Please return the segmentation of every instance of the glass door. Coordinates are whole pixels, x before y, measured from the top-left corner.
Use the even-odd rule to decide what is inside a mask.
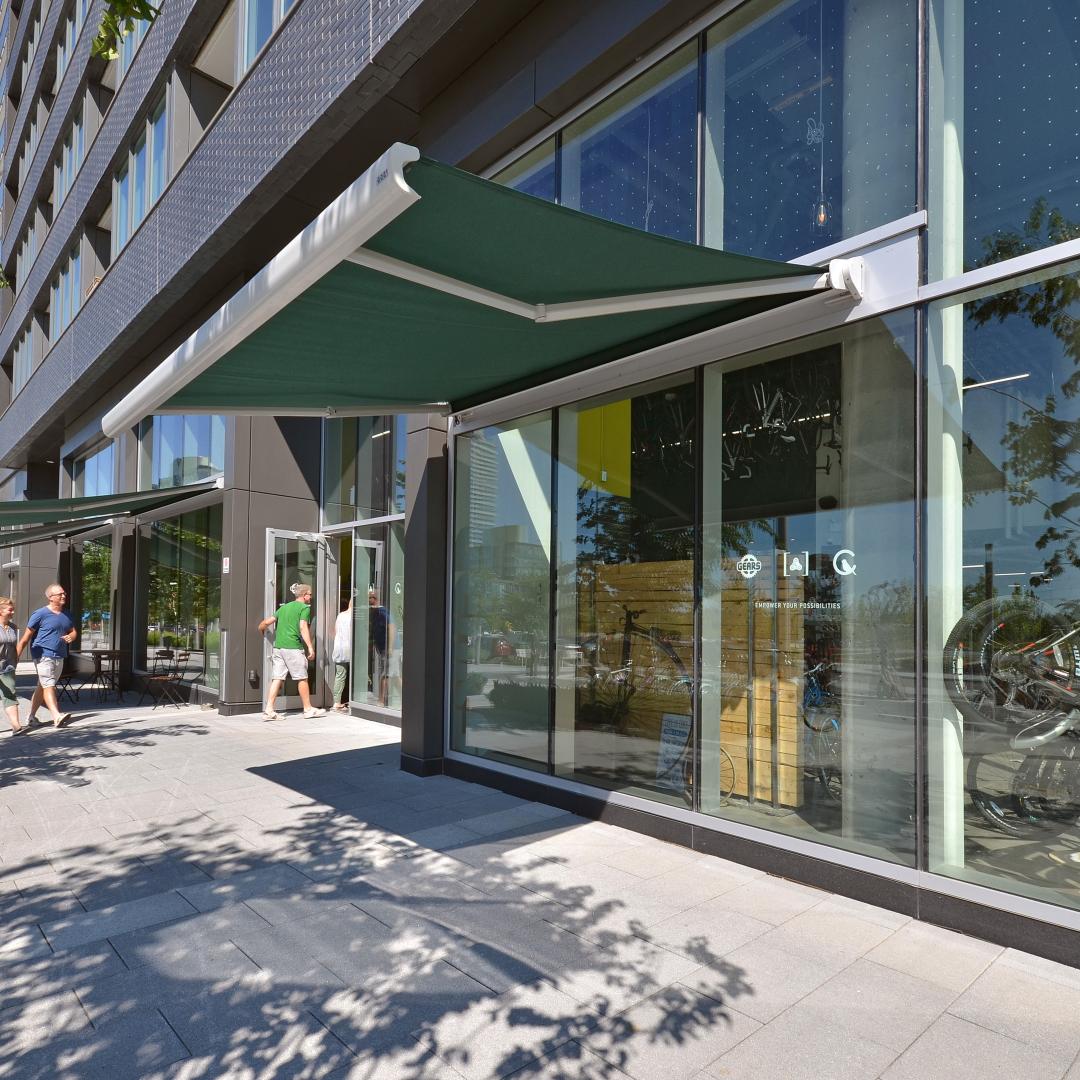
[[[327,682],[327,668],[330,663],[330,643],[333,633],[335,611],[332,599],[337,589],[337,564],[326,537],[318,534],[269,529],[267,535],[265,608],[268,616],[293,599],[292,586],[298,584],[309,585],[312,591],[312,636],[316,654],[315,662],[309,663],[309,684],[313,702],[321,702]],[[296,708],[301,706],[295,682],[289,677],[278,700],[278,708]],[[271,654],[273,634],[272,628],[266,635],[267,642],[264,652],[264,686],[268,686],[271,675]]]
[[[387,639],[390,624],[382,598],[384,545],[382,541],[355,539],[354,545],[353,567],[354,571],[352,701],[359,705],[386,705],[389,680],[388,658],[392,655]]]

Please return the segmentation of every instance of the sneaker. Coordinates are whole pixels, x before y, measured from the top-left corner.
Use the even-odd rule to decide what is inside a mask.
[[[63,727],[68,724],[72,717],[72,713],[63,713],[54,721],[54,725],[57,729]]]
[[[280,714],[273,710],[265,710],[262,715],[265,721],[274,721],[282,719]]]
[[[12,730],[12,736],[21,736],[29,734],[29,726],[21,726],[20,728]]]
[[[326,714],[326,710],[321,708],[314,708],[303,711],[303,717],[307,719],[325,716]]]

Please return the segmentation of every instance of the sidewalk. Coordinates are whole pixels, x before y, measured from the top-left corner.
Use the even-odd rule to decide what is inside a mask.
[[[525,1080],[633,1077],[637,1080],[817,1080],[821,1078],[909,1080],[1080,1080],[1080,971],[921,924],[888,912],[457,780],[400,773],[396,732],[381,725],[340,717],[272,723],[203,711],[124,708],[84,715],[69,728],[0,743],[0,1078],[343,1078],[425,1080],[515,1075]]]

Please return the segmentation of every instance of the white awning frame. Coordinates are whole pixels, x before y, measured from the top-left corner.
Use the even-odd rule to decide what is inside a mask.
[[[102,429],[112,438],[154,412],[220,412],[221,409],[167,408],[167,401],[344,260],[542,324],[583,318],[822,290],[835,293],[838,300],[859,302],[864,292],[864,271],[861,259],[834,259],[823,273],[549,304],[524,302],[363,248],[365,243],[421,198],[405,181],[404,168],[421,157],[417,148],[396,142],[190,337],[102,417]],[[447,411],[447,402],[433,402],[405,409],[388,405],[287,410],[290,415],[325,416],[369,415],[393,411]],[[251,409],[243,413],[283,415],[282,409]]]

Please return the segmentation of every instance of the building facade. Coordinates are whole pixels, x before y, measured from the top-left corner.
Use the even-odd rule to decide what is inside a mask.
[[[132,491],[222,480],[186,501],[62,541],[9,551],[3,562],[23,610],[44,574],[68,575],[85,642],[120,649],[135,680],[183,653],[185,685],[225,711],[257,708],[266,678],[265,647],[253,627],[296,577],[314,584],[321,632],[316,689],[328,703],[330,618],[352,601],[351,707],[402,724],[404,767],[470,776],[979,934],[1080,963],[1080,741],[1076,505],[1080,115],[1074,107],[1080,16],[1061,0],[1018,6],[980,0],[772,0],[574,5],[562,3],[170,3],[107,64],[88,56],[98,6],[52,2],[7,15],[2,263],[10,280],[0,346],[11,403],[0,419],[6,499]],[[838,257],[862,259],[867,284],[857,305],[802,300],[440,416],[151,415],[106,441],[100,421],[395,140],[528,195],[675,241],[812,267]],[[1044,679],[1014,658],[1038,643]],[[318,356],[297,355],[297,384]]]

